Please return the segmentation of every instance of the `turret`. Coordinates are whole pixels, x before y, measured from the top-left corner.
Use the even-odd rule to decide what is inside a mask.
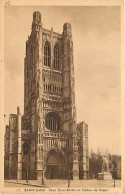
[[[64,35],[68,35],[72,36],[72,28],[70,23],[65,23],[63,26],[63,33]]]
[[[36,44],[37,41],[38,43],[42,34],[41,31],[42,26],[41,19],[41,13],[37,11],[33,13],[33,17],[32,28],[32,34],[34,38],[33,37],[33,42],[34,40]]]
[[[80,165],[80,177],[83,179],[88,179],[89,175],[89,159],[88,144],[88,125],[83,121],[84,122],[80,122],[77,126],[78,135],[79,143],[79,147],[80,153],[79,157]]]
[[[70,79],[71,79],[69,72],[70,74],[70,65],[71,67],[70,60],[70,56],[71,58],[70,52],[70,48],[71,44],[70,44],[72,40],[71,35],[72,34],[71,29],[71,25],[69,23],[65,23],[63,26],[63,31],[62,35],[63,39],[63,63],[64,79],[63,86],[65,89],[63,90],[63,94],[64,98],[66,98],[70,96],[71,85],[69,84],[67,88],[67,83],[70,83]]]
[[[64,84],[63,86],[64,88],[63,92],[64,102],[66,98],[67,99],[69,100],[69,105],[71,110],[70,114],[69,125],[69,132],[71,137],[70,140],[70,146],[73,150],[73,179],[79,179],[79,168],[78,155],[77,136],[76,120],[76,116],[75,97],[75,84],[74,73],[73,54],[73,49],[72,32],[72,28],[70,23],[65,23],[63,26],[63,62],[63,66]],[[68,87],[67,85],[68,82]]]
[[[9,136],[10,134],[9,149],[10,147],[9,152],[10,150],[9,157],[9,179],[14,179],[16,178],[17,166],[17,162],[16,164],[17,158],[17,149],[16,145],[17,141],[17,115],[15,114],[10,114],[9,119],[9,127],[10,131]]]
[[[32,27],[35,26],[41,26],[42,25],[41,22],[41,13],[37,11],[33,13],[33,18]]]

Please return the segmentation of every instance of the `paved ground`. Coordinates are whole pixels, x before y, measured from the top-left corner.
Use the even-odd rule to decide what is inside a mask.
[[[9,183],[5,182],[4,185],[4,187],[9,188],[7,187],[16,188],[28,188],[26,187],[30,188],[33,188],[34,186],[27,185],[17,184],[13,183]]]
[[[28,181],[28,185],[25,184],[27,184],[25,180],[18,181],[18,182],[14,180],[9,180],[3,184],[5,184],[5,187],[35,187],[33,186],[42,187],[50,188],[55,187],[61,187],[59,188],[63,187],[67,188],[68,186],[68,180],[45,180],[45,184],[46,185],[42,186],[41,181],[35,180],[30,180]],[[92,179],[94,180],[73,180],[75,181],[71,180],[70,183],[70,187],[75,188],[79,188],[77,187],[84,188],[113,188],[114,186],[114,180],[98,180]],[[121,185],[121,180],[116,180],[115,182],[115,186],[118,187],[122,186]]]

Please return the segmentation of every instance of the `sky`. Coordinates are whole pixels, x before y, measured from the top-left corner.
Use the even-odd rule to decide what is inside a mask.
[[[75,86],[76,105],[77,115],[77,122],[85,121],[88,125],[89,135],[89,149],[93,149],[95,152],[99,147],[101,151],[110,150],[108,152],[120,154],[121,152],[121,41],[121,28],[120,7],[116,6],[72,6],[30,6],[11,6],[5,8],[4,23],[5,26],[4,31],[4,55],[5,59],[4,80],[5,85],[4,94],[4,111],[6,116],[5,123],[8,124],[9,118],[9,114],[16,113],[17,106],[20,106],[22,115],[23,115],[24,87],[24,61],[26,45],[26,41],[31,32],[31,28],[33,13],[35,11],[40,11],[42,16],[42,22],[43,28],[48,29],[52,27],[54,32],[62,33],[64,23],[67,22],[71,23],[72,28],[74,51]]]

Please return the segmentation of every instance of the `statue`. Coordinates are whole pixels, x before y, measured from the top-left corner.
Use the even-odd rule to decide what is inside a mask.
[[[109,170],[109,163],[107,157],[106,159],[106,155],[102,155],[102,160],[101,158],[102,162],[101,171],[102,172],[98,173],[98,180],[111,180],[112,178],[111,174]]]
[[[102,166],[101,171],[104,172],[109,172],[109,164],[108,160],[104,154],[102,157]]]

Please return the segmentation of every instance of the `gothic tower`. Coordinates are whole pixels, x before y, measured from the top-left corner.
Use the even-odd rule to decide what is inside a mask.
[[[26,42],[26,56],[24,60],[24,114],[21,118],[19,107],[17,111],[17,115],[11,115],[10,120],[10,126],[7,128],[5,138],[10,146],[7,149],[5,158],[9,158],[6,162],[7,169],[9,169],[9,177],[12,178],[17,177],[17,179],[36,179],[65,179],[69,177],[73,179],[86,178],[89,171],[88,144],[88,130],[87,125],[81,124],[77,126],[75,100],[75,82],[74,73],[73,50],[72,29],[71,24],[67,23],[63,24],[63,30],[62,34],[54,32],[52,28],[49,30],[43,28],[42,23],[41,14],[37,11],[33,13],[33,18],[31,34]],[[13,158],[15,154],[18,163],[14,167]],[[15,151],[12,145],[14,139],[17,144]],[[12,126],[11,123],[15,123]],[[16,133],[13,133],[15,129]],[[15,175],[17,171],[17,175]]]
[[[77,145],[76,116],[75,99],[74,76],[73,51],[72,31],[70,23],[65,23],[63,27],[63,33],[59,34],[53,31],[53,29],[47,30],[42,27],[41,16],[40,12],[34,12],[33,16],[32,29],[31,34],[26,43],[25,72],[25,83],[24,106],[24,111],[23,122],[28,124],[30,131],[31,138],[30,141],[30,160],[35,164],[30,166],[30,176],[33,177],[32,172],[36,172],[37,180],[44,176],[44,173],[46,173],[46,177],[50,178],[52,176],[65,178],[67,175],[67,168],[70,162],[70,167],[73,172],[71,176],[74,178],[79,178],[78,148]],[[61,161],[63,163],[62,167],[58,165]],[[52,172],[57,172],[57,175],[52,175]],[[68,153],[68,159],[65,154]],[[52,165],[50,161],[53,161]]]

